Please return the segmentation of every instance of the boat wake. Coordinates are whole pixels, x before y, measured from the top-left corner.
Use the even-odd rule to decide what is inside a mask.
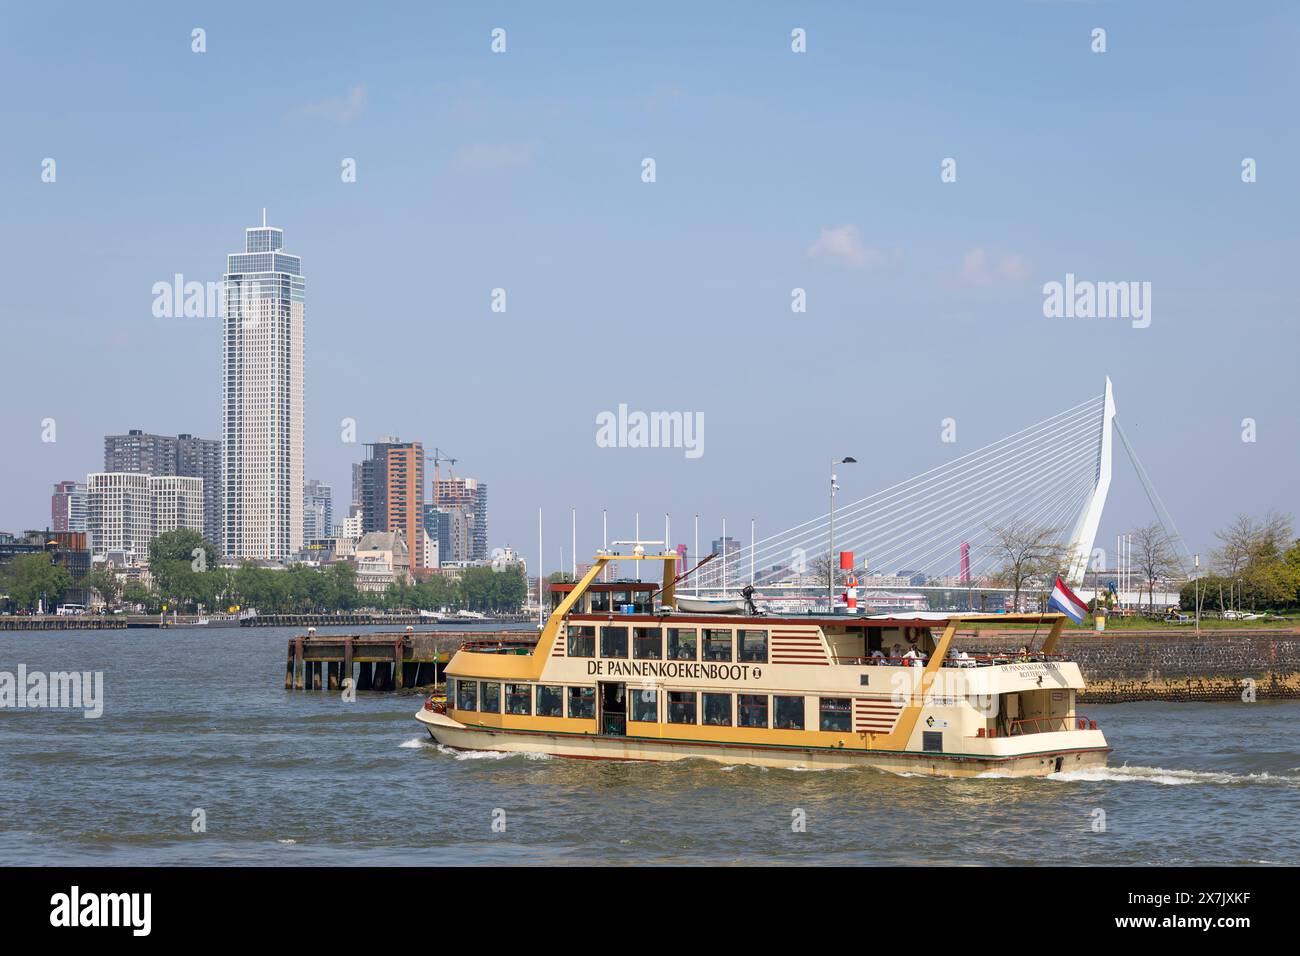
[[[437,743],[434,748],[439,752],[458,760],[498,760],[514,758],[521,758],[531,760],[549,760],[554,759],[550,754],[530,752],[484,751],[485,750],[465,751],[457,750]]]
[[[1237,785],[1260,784],[1290,787],[1300,787],[1300,776],[1280,775],[1265,773],[1237,774],[1233,773],[1167,769],[1156,767],[1130,766],[1118,766],[1067,771],[1050,775],[1044,779],[1063,782],[1128,782],[1151,783],[1170,786],[1191,785]]]

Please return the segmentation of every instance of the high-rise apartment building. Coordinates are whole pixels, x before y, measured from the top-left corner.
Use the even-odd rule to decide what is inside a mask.
[[[304,313],[305,285],[299,257],[283,252],[283,230],[265,225],[265,211],[262,226],[246,228],[245,250],[227,256],[223,342],[223,414],[225,519],[223,552],[237,559],[284,561],[300,549],[303,542],[304,432]]]
[[[449,514],[455,511],[463,512],[464,529],[464,544],[458,547],[455,533],[451,543],[452,561],[487,560],[488,553],[487,484],[474,478],[450,477],[437,479],[433,483],[433,493],[434,501],[440,509]]]
[[[51,529],[56,532],[85,532],[87,528],[87,489],[85,484],[77,481],[62,481],[55,484],[51,500]]]
[[[332,487],[317,480],[313,479],[306,482],[303,493],[304,510],[303,521],[303,533],[304,543],[327,538],[333,533]]]
[[[199,477],[155,476],[136,473],[93,473],[87,476],[87,528],[91,548],[96,557],[112,552],[121,552],[140,562],[147,560],[149,542],[159,535],[182,527],[203,533],[203,482]]]
[[[379,442],[369,443],[370,457],[361,463],[361,488],[363,527],[366,533],[401,531],[407,544],[412,570],[426,568],[424,537],[424,450],[421,442],[402,442],[396,438],[386,437]]]
[[[189,434],[167,436],[147,433],[134,428],[127,433],[104,436],[104,473],[129,473],[163,476],[169,475],[200,478],[203,482],[205,537],[215,545],[222,545],[223,504],[222,491],[222,449],[220,440],[198,438]]]

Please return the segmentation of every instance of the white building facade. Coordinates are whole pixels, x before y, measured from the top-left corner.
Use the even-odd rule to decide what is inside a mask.
[[[266,226],[264,213],[262,226],[246,228],[246,250],[227,256],[223,342],[224,555],[240,560],[287,561],[303,544],[304,441],[304,281],[299,257],[283,253],[283,230]]]
[[[196,477],[156,476],[134,473],[94,473],[87,476],[87,530],[92,554],[100,558],[111,552],[121,552],[140,564],[147,560],[149,543],[157,536],[181,528],[204,533],[204,500],[202,479]]]

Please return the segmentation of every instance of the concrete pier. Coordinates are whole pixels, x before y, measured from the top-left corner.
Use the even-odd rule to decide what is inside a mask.
[[[320,690],[339,691],[347,679],[357,691],[392,691],[431,686],[442,683],[445,666],[454,652],[468,640],[536,641],[537,631],[484,632],[480,631],[396,632],[361,634],[320,634],[310,630],[306,634],[295,636],[287,642],[284,686],[286,690]]]

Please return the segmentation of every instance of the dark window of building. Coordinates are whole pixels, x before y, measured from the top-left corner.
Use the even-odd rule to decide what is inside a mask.
[[[480,711],[488,713],[501,713],[501,684],[496,682],[481,682],[481,692]]]
[[[595,687],[570,687],[568,693],[569,718],[594,719],[595,711]]]
[[[712,693],[704,692],[703,697],[703,706],[704,724],[714,726],[732,726],[732,695],[723,693]]]
[[[628,658],[628,631],[627,627],[603,626],[601,630],[601,658]]]
[[[696,724],[697,693],[692,691],[669,691],[668,696],[668,722],[678,724]]]
[[[766,663],[768,658],[768,650],[767,631],[741,629],[738,634],[738,641],[739,661],[744,662]]]
[[[849,698],[820,698],[820,730],[825,731],[849,731],[851,727],[851,702]]]
[[[943,736],[942,732],[926,731],[923,734],[923,750],[933,752],[943,752]]]
[[[468,680],[458,680],[456,686],[457,691],[456,704],[457,709],[473,711],[477,709],[477,682]]]
[[[697,649],[698,633],[694,628],[671,628],[667,628],[668,660],[688,660],[693,661],[697,659]]]
[[[754,695],[742,694],[737,696],[737,712],[738,726],[767,728],[768,724],[768,699],[766,695]]]
[[[563,717],[563,695],[562,688],[558,686],[538,685],[536,689],[536,716],[543,717]]]
[[[629,691],[631,695],[632,710],[631,719],[635,721],[646,722],[658,722],[658,692],[652,688],[642,688]]]
[[[633,658],[638,659],[658,660],[662,658],[663,648],[662,629],[658,627],[633,627]]]
[[[531,699],[530,686],[526,684],[506,684],[506,712],[510,714],[531,715]]]
[[[568,657],[595,657],[595,626],[581,626],[569,625],[567,629],[568,640],[567,653]]]
[[[730,662],[732,658],[732,642],[733,632],[729,629],[714,629],[706,628],[703,632],[703,641],[704,661],[725,661]]]
[[[805,708],[804,698],[800,696],[782,696],[778,695],[773,698],[774,710],[774,725],[776,729],[804,730]]]

